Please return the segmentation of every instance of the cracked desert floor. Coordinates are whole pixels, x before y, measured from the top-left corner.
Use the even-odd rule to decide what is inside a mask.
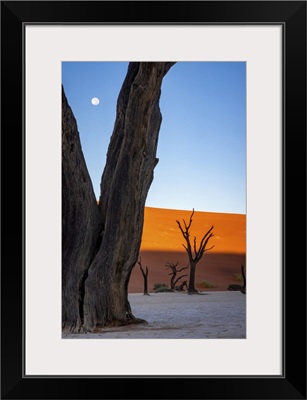
[[[187,339],[242,339],[246,338],[246,295],[236,291],[214,291],[210,292],[204,292],[198,295],[189,295],[185,292],[171,293],[154,293],[149,296],[135,293],[129,294],[129,299],[133,312],[135,316],[146,320],[148,324],[141,324],[112,328],[104,328],[98,333],[76,334],[63,334],[63,338],[70,339]]]

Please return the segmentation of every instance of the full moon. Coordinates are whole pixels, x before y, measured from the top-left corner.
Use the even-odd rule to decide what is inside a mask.
[[[95,98],[92,98],[91,103],[94,105],[98,105],[100,101],[97,97],[93,97]]]

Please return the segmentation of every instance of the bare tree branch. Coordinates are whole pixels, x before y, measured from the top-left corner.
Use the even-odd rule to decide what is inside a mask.
[[[186,232],[188,232],[190,228],[192,223],[192,219],[194,214],[194,207],[190,217],[189,223],[187,226],[185,221],[183,218],[184,225],[185,223]]]
[[[211,235],[210,237],[214,236],[213,235],[213,233],[211,233],[212,231],[214,227],[213,224],[211,227],[206,233],[203,237],[200,243],[200,248],[202,248],[205,240],[210,233],[212,234]],[[205,247],[207,243],[206,241],[205,245]]]
[[[168,262],[165,264],[166,268],[172,268],[170,269],[176,268],[179,262],[177,260],[177,263],[172,263]]]
[[[182,245],[185,249],[188,253],[189,252],[188,248],[183,244]]]
[[[180,272],[184,270],[189,268],[189,265],[187,265],[187,266],[182,268],[179,270],[176,271],[179,272]]]
[[[180,276],[174,281],[174,285],[176,285],[178,281],[182,279],[184,277],[189,275],[187,274],[185,274]]]
[[[214,248],[215,246],[216,245],[212,245],[210,248],[206,249],[203,250],[206,252]]]
[[[179,263],[178,261],[175,263],[171,263],[169,262],[165,264],[166,269],[170,269],[171,271],[172,272],[168,274],[171,275],[170,288],[171,290],[175,290],[176,284],[182,277],[186,276],[188,275],[182,275],[180,276],[176,279],[177,274],[182,271],[188,268],[189,266],[184,267],[178,270],[177,267]]]

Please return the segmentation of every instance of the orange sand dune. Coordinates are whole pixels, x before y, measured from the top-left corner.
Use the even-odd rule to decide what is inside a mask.
[[[201,212],[195,211],[190,231],[192,241],[196,235],[197,243],[213,224],[214,235],[210,240],[207,247],[215,246],[212,250],[206,252],[197,266],[195,283],[197,288],[202,289],[201,282],[206,280],[215,286],[213,290],[227,290],[228,285],[236,282],[234,274],[239,273],[242,261],[245,266],[246,246],[246,214],[236,214]],[[183,247],[184,239],[175,220],[179,220],[183,227],[183,218],[188,225],[192,211],[164,209],[146,207],[143,234],[140,254],[143,267],[148,266],[148,291],[152,292],[154,283],[170,283],[169,271],[165,268],[165,264],[169,262],[174,263],[178,262],[178,268],[185,267],[188,263],[187,253]],[[129,292],[143,292],[143,276],[137,264],[132,272],[129,284]]]
[[[213,252],[245,253],[246,245],[246,216],[241,214],[211,213],[213,212],[199,212],[195,211],[190,231],[192,240],[195,235],[197,239],[201,239],[211,226],[214,225],[213,232],[215,236],[211,238],[208,246],[215,245]],[[182,246],[183,241],[183,237],[176,222],[177,219],[183,227],[182,219],[189,223],[192,211],[164,209],[145,207],[145,218],[141,250],[152,250],[179,251],[184,250]]]

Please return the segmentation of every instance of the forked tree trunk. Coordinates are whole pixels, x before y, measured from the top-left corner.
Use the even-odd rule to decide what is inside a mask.
[[[128,300],[128,285],[132,269],[136,263],[140,248],[143,226],[145,202],[149,188],[153,179],[153,171],[157,163],[156,154],[159,130],[162,118],[159,107],[162,79],[169,69],[174,63],[155,62],[151,63],[130,63],[127,74],[118,99],[116,120],[108,151],[106,165],[101,182],[101,194],[99,203],[100,213],[97,217],[95,210],[95,221],[91,223],[98,228],[92,236],[91,251],[90,265],[83,263],[70,270],[70,274],[74,275],[78,272],[82,277],[83,286],[82,301],[79,305],[81,324],[85,330],[94,331],[105,325],[114,324],[125,324],[138,321],[133,315]],[[68,198],[67,203],[74,202],[73,198]],[[91,204],[90,209],[96,210],[96,206]],[[87,212],[83,218],[88,222]],[[99,227],[103,226],[101,234]],[[81,236],[86,231],[82,230]]]

